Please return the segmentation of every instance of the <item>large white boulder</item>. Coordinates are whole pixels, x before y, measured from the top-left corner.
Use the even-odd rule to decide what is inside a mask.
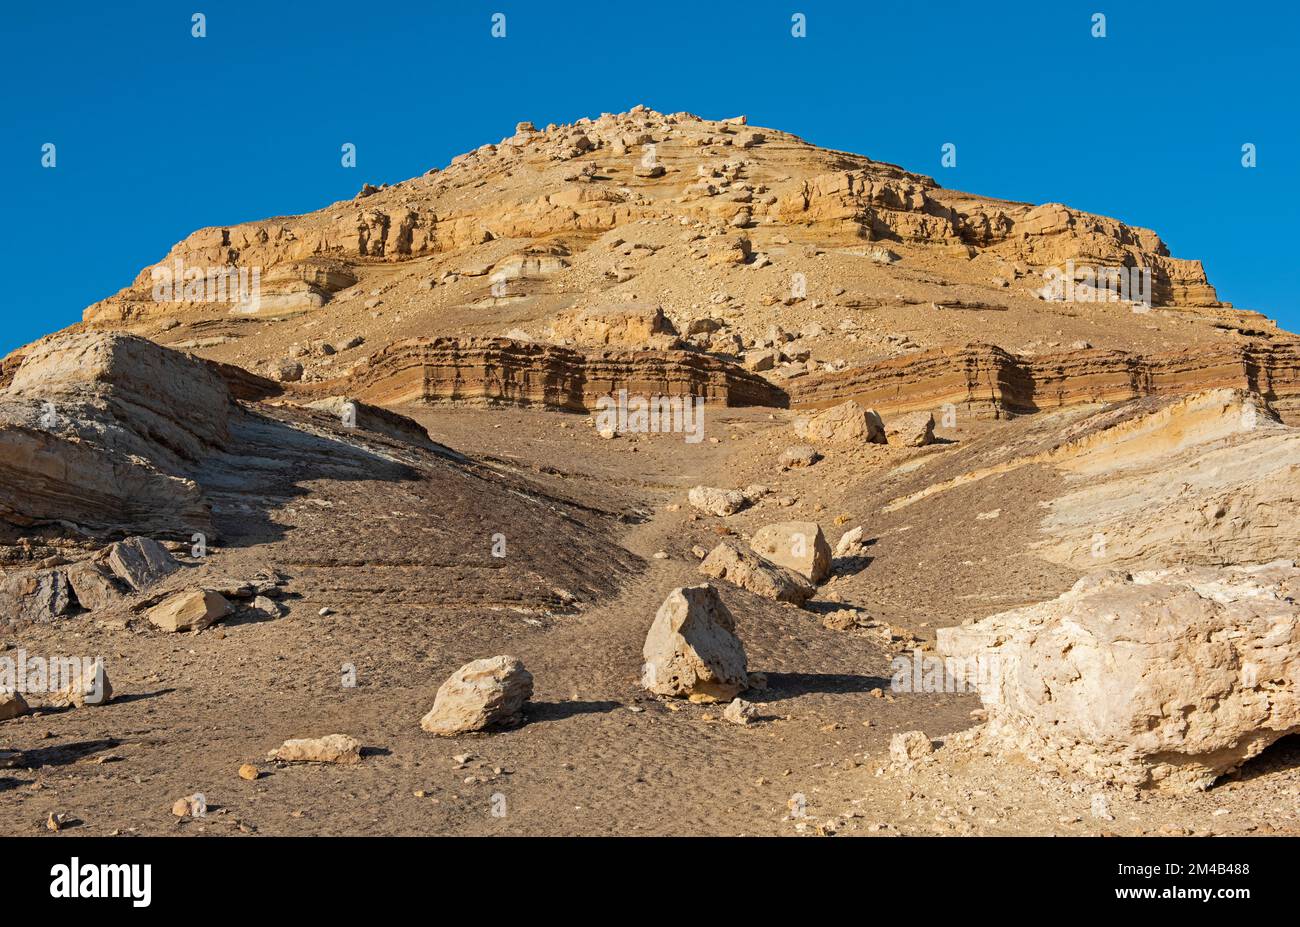
[[[1033,758],[1092,779],[1181,791],[1203,789],[1289,733],[1300,732],[1300,573],[1288,560],[1255,567],[1189,567],[1133,573],[1107,572],[1086,577],[1057,599],[937,632],[948,671],[978,687],[988,715],[986,737]]]
[[[688,697],[696,701],[729,701],[749,686],[747,659],[743,645],[736,635],[734,618],[720,598],[715,587],[706,583],[696,586],[675,588],[667,597],[658,611],[644,644],[642,686],[659,695]]]

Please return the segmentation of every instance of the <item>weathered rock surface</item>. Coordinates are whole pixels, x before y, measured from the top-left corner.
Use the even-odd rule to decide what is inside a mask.
[[[173,594],[147,611],[144,615],[150,623],[165,631],[174,632],[205,629],[233,612],[231,604],[217,592],[201,589],[193,589]]]
[[[935,422],[932,414],[927,412],[897,414],[886,417],[884,421],[886,438],[889,444],[907,447],[920,447],[933,443]]]
[[[1258,395],[1227,389],[1196,394],[1149,409],[1121,409],[1092,418],[1088,432],[1065,443],[1051,455],[1051,461],[1066,474],[1068,491],[1051,502],[1041,526],[1045,540],[1036,548],[1040,556],[1087,571],[1109,566],[1250,563],[1294,556],[1300,545],[1300,429],[1284,426]]]
[[[763,597],[799,605],[815,594],[815,589],[805,578],[795,571],[778,565],[730,540],[722,540],[697,567],[701,573],[712,578],[725,580]]]
[[[1055,600],[1002,613],[960,627],[939,629],[939,649],[966,681],[977,685],[988,716],[986,735],[992,742],[1085,778],[1181,791],[1203,789],[1286,734],[1300,732],[1300,570],[1287,560],[1261,566],[1217,568],[1199,567],[1090,575]]]
[[[905,765],[922,759],[933,752],[933,744],[927,735],[922,731],[914,730],[896,734],[891,738],[889,751],[891,760],[896,763]]]
[[[697,486],[688,491],[688,501],[694,507],[708,514],[723,517],[733,514],[746,506],[749,501],[742,490],[727,490],[715,487]]]
[[[862,555],[865,547],[863,540],[865,530],[863,526],[858,526],[845,532],[838,540],[833,553],[834,558],[839,558]]]
[[[419,445],[428,445],[432,443],[426,429],[409,417],[344,396],[332,396],[307,403],[307,407],[328,412],[337,417],[347,428],[359,428],[391,437],[397,440]]]
[[[825,444],[851,446],[873,443],[886,443],[885,433],[880,418],[874,411],[864,408],[852,399],[819,412],[797,418],[794,424],[795,433],[801,438],[814,444]]]
[[[819,583],[829,575],[832,557],[831,549],[819,525],[814,522],[784,522],[764,526],[755,533],[750,543],[751,548],[762,557],[780,566],[794,571],[813,583]]]
[[[672,346],[670,341],[664,339],[676,335],[674,327],[665,316],[660,306],[648,303],[626,303],[606,306],[597,306],[557,316],[552,325],[555,338],[563,343],[582,345],[615,345],[635,347],[649,346],[660,340],[660,347]]]
[[[420,727],[427,732],[448,736],[515,724],[521,720],[524,706],[533,693],[533,678],[518,658],[503,655],[474,661],[460,668],[439,687],[432,709],[421,719]]]
[[[626,390],[630,396],[690,396],[726,406],[756,405],[782,407],[786,404],[784,392],[743,367],[707,354],[674,350],[595,350],[584,352],[548,344],[503,339],[441,339],[400,341],[380,350],[345,378],[310,387],[316,391],[345,392],[368,402],[391,406],[409,402],[470,401],[501,402],[582,411],[595,411],[598,399]]]
[[[28,569],[0,576],[0,620],[15,621],[49,622],[71,614],[75,609],[75,600],[65,572],[60,569]]]
[[[137,592],[144,591],[155,583],[179,569],[179,564],[167,550],[151,538],[133,537],[121,542],[114,543],[104,554],[103,558],[106,565],[116,577]]]
[[[70,706],[79,708],[89,706],[98,706],[106,704],[112,699],[113,689],[102,661],[96,660],[88,663],[80,663],[66,685],[51,696],[50,703],[56,706]]]
[[[127,590],[125,586],[120,584],[108,568],[91,560],[86,560],[67,566],[65,574],[79,604],[88,611],[95,611],[108,606],[120,600]]]
[[[268,754],[268,759],[283,762],[309,762],[351,765],[361,762],[361,742],[352,736],[341,734],[333,734],[317,738],[291,739],[284,742],[282,746]]]
[[[735,620],[711,584],[703,585],[673,589],[658,611],[643,646],[642,686],[655,694],[709,701],[730,700],[749,686],[747,659],[743,645],[735,633]]]
[[[946,347],[884,359],[842,371],[819,373],[794,382],[787,387],[793,408],[820,407],[850,399],[888,413],[939,409],[947,405],[968,414],[992,417],[1008,412],[1023,413],[1084,403],[1116,402],[1152,396],[1172,396],[1219,388],[1262,390],[1268,399],[1282,409],[1300,408],[1300,340],[1240,345],[1215,345],[1148,355],[1097,348],[1054,352],[1026,358],[993,345],[974,343],[959,347]]]
[[[209,508],[189,474],[195,464],[227,440],[230,396],[222,378],[206,363],[130,335],[83,333],[54,336],[27,349],[0,398],[0,518],[15,525],[72,524],[91,535],[121,531],[184,534],[197,529],[211,533]]]
[[[1064,478],[1064,489],[1047,503],[1034,555],[1084,571],[1116,566],[1199,564],[1214,565],[1268,561],[1293,555],[1300,538],[1300,430],[1282,424],[1258,394],[1221,388],[1183,397],[1155,397],[1090,413],[1061,411],[1030,452],[971,470],[887,503],[885,511],[895,511],[925,499],[940,505],[945,492],[1035,466],[1049,467]]]
[[[739,698],[731,701],[723,712],[723,719],[731,723],[744,726],[749,724],[757,718],[759,714],[758,705]]]
[[[794,445],[785,449],[780,456],[780,463],[783,468],[794,469],[812,466],[821,456],[812,445],[803,444],[801,445]]]

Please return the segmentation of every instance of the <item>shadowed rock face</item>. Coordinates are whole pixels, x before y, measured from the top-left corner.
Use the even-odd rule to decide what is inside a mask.
[[[196,465],[227,441],[231,401],[223,381],[204,362],[162,348],[140,337],[116,334],[76,334],[47,340],[26,354],[0,398],[0,516],[16,525],[65,524],[91,534],[107,535],[115,532],[177,534],[211,530],[210,511],[191,475]]]
[[[305,573],[318,569],[334,583],[354,568],[365,570],[370,584],[394,562],[390,589],[405,584],[411,563],[420,565],[422,581],[446,588],[444,603],[500,601],[519,608],[563,608],[611,589],[637,558],[608,544],[604,512],[589,504],[584,512],[512,475],[496,472],[429,440],[424,428],[396,413],[337,396],[309,408],[284,402],[233,401],[226,370],[131,335],[83,333],[47,340],[26,354],[0,400],[0,523],[9,538],[32,532],[76,544],[136,535],[190,542],[195,532],[230,547],[274,544]],[[7,618],[45,620],[114,602],[126,591],[87,560],[69,565],[0,573],[0,602]],[[346,509],[288,538],[295,503],[308,495],[323,512],[347,495]],[[501,561],[489,556],[491,532],[479,526],[486,512],[510,529],[512,564],[523,568],[502,575]],[[408,512],[403,530],[420,539],[393,546],[392,532],[377,530],[398,504]],[[183,577],[130,585],[157,595],[186,588]]]

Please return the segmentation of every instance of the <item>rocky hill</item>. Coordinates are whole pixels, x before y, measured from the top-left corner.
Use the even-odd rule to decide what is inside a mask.
[[[96,655],[95,670],[52,685],[0,685],[0,828],[12,833],[77,821],[86,832],[347,833],[1297,833],[1300,618],[1294,557],[1300,537],[1300,338],[1220,300],[1197,260],[1173,257],[1157,233],[1055,204],[1014,203],[946,190],[929,177],[764,128],[639,108],[539,130],[529,123],[437,170],[306,214],[196,231],[74,326],[16,351],[0,363],[0,654]],[[196,813],[198,792],[223,813]]]

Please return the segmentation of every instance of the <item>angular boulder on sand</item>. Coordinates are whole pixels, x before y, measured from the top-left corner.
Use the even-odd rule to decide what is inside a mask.
[[[763,597],[800,605],[815,593],[815,589],[799,574],[769,561],[729,539],[723,539],[704,559],[698,568],[701,573],[712,578],[725,580]]]
[[[97,706],[107,704],[112,698],[113,690],[101,659],[88,662],[82,662],[73,667],[65,685],[51,696],[50,702],[56,706],[69,706],[74,707]]]
[[[745,493],[739,490],[728,490],[700,485],[692,488],[688,493],[688,501],[694,507],[708,514],[723,517],[733,514],[751,502]]]
[[[104,562],[116,577],[137,591],[142,591],[179,568],[179,564],[169,552],[157,542],[148,537],[132,537],[114,544],[103,553]]]
[[[751,702],[738,698],[734,698],[723,711],[723,719],[731,723],[744,726],[749,724],[759,716],[758,706]]]
[[[151,623],[165,631],[174,632],[205,629],[233,612],[233,607],[220,593],[203,589],[193,589],[173,594],[147,611],[144,615]]]
[[[815,413],[798,417],[795,421],[794,428],[796,435],[809,443],[853,446],[869,443],[885,443],[886,439],[883,425],[876,411],[865,409],[854,400],[848,400],[837,405]]]
[[[914,412],[889,416],[884,422],[885,434],[888,444],[907,447],[918,447],[933,444],[935,422],[931,412]]]
[[[809,467],[816,463],[821,456],[812,445],[807,444],[791,445],[783,451],[779,460],[780,465],[785,469],[793,469]]]
[[[432,709],[421,719],[420,726],[424,731],[440,735],[449,736],[519,723],[524,706],[533,693],[533,678],[518,658],[506,655],[471,661],[451,675],[439,688]]]
[[[642,682],[644,688],[658,695],[685,697],[701,701],[721,701],[733,698],[749,686],[747,659],[743,645],[736,635],[734,618],[720,598],[715,587],[708,583],[695,586],[675,588],[667,597],[657,613],[644,644]]]
[[[79,604],[88,611],[94,611],[109,605],[120,599],[124,595],[124,590],[105,566],[90,560],[85,560],[67,567],[65,573]]]
[[[864,526],[858,526],[845,532],[838,541],[834,550],[834,558],[845,558],[862,555],[863,547]]]
[[[977,687],[989,718],[984,734],[992,743],[1088,779],[1180,791],[1202,790],[1282,737],[1300,730],[1300,570],[1289,560],[1254,567],[1188,567],[1132,573],[1106,572],[1085,577],[1058,598],[938,632],[938,644],[950,671]]]
[[[286,740],[281,747],[268,753],[268,759],[283,762],[311,762],[347,765],[359,763],[361,759],[361,742],[352,736],[340,734],[333,734],[322,737]]]
[[[822,582],[830,573],[832,552],[820,526],[813,522],[784,522],[764,526],[757,531],[750,542],[751,548],[762,557],[780,566],[794,571],[813,583]]]

